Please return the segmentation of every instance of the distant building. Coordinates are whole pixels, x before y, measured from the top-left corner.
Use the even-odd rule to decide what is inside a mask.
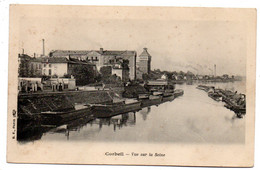
[[[127,60],[130,62],[128,63],[129,69],[129,76],[132,81],[136,78],[136,51],[127,51],[129,50],[121,51],[113,51],[105,50],[102,48],[99,49],[101,50],[81,51],[73,50],[54,50],[50,52],[50,57],[69,57],[75,59],[81,60],[85,60],[91,63],[96,65],[98,72],[102,66],[113,66],[113,62],[116,60],[121,59]]]
[[[129,80],[129,67],[125,64],[121,62],[118,62],[114,64],[112,68],[112,75],[114,75],[114,74],[121,78],[122,81],[124,82],[128,82]]]
[[[148,53],[147,48],[144,48],[142,53],[141,53],[137,59],[137,71],[136,73],[137,79],[142,79],[143,74],[149,74],[151,70],[151,55]]]
[[[41,75],[41,69],[42,65],[41,63],[41,59],[33,57],[28,56],[30,55],[24,54],[19,54],[18,56],[19,72],[19,77],[40,77]]]
[[[75,59],[68,57],[54,57],[56,58],[50,57],[43,57],[42,60],[42,75],[50,76],[54,76],[63,77],[67,75],[72,75],[74,67],[80,65],[88,67],[91,67],[95,72],[96,70],[96,66],[93,64],[89,63],[85,61],[80,61],[82,60]]]
[[[75,66],[76,67],[78,65],[82,65],[87,67],[91,67],[96,73],[97,70],[95,64],[93,64],[87,61],[79,60],[74,58],[68,57],[48,57],[44,56],[40,57],[30,57],[29,55],[23,54],[19,54],[18,58],[19,68],[19,77],[40,77],[44,75],[47,76],[52,76],[63,77],[66,75],[71,75]]]
[[[161,77],[161,79],[166,80],[168,80],[168,78],[166,74],[163,74]]]
[[[19,67],[18,74],[19,77],[29,77],[30,75],[30,65],[31,57],[29,55],[23,54],[19,54],[18,57],[18,63]]]
[[[224,79],[229,79],[229,75],[227,74],[225,74],[221,77]]]
[[[31,73],[34,77],[38,77],[42,76],[42,59],[40,58],[33,57],[30,62],[30,67]]]

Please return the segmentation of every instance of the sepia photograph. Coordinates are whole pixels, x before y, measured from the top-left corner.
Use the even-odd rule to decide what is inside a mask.
[[[25,163],[115,164],[132,165],[156,165],[252,167],[254,159],[254,122],[256,30],[256,13],[255,9],[215,8],[136,7],[29,5],[10,5],[8,121],[7,158],[8,162]]]

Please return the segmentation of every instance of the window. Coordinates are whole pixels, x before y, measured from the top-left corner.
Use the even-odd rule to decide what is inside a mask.
[[[49,67],[51,67],[51,64],[49,64]]]
[[[50,76],[52,72],[50,68],[49,70],[49,74]]]
[[[44,62],[44,67],[46,67],[46,64]]]

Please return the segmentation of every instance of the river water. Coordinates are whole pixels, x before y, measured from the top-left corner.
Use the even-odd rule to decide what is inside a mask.
[[[215,101],[208,97],[207,93],[201,90],[196,89],[198,84],[188,85],[185,84],[181,85],[176,85],[176,89],[184,89],[184,95],[177,98],[170,102],[164,103],[158,106],[153,106],[145,108],[133,114],[133,112],[115,116],[108,119],[96,119],[90,122],[86,123],[82,121],[75,122],[69,125],[65,125],[42,134],[40,140],[45,141],[55,140],[60,141],[101,141],[99,142],[109,141],[124,142],[122,141],[133,142],[150,142],[201,143],[241,143],[241,144],[245,142],[245,123],[246,115],[243,119],[236,118],[235,113],[224,107],[224,103]],[[208,84],[224,89],[229,89],[241,93],[245,93],[245,83],[241,82],[231,82],[229,83],[218,83]]]

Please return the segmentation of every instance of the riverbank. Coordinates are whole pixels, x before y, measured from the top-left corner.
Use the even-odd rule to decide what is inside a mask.
[[[62,125],[71,123],[71,121],[75,121],[81,119],[90,121],[98,117],[97,113],[94,112],[91,106],[91,103],[95,103],[99,105],[102,103],[112,103],[112,98],[118,95],[111,91],[79,91],[75,92],[60,92],[54,93],[28,94],[19,96],[19,102],[18,123],[18,140],[26,140],[27,132],[34,133],[43,133],[47,130],[58,127]],[[183,91],[179,90],[167,96],[152,96],[158,98],[154,99],[147,99],[138,101],[140,106],[137,108],[130,108],[131,112],[135,112],[145,107],[155,105],[159,105],[168,101],[171,101],[178,97],[178,96],[183,95]],[[128,112],[130,112],[125,110],[124,105],[118,105],[120,111],[111,113],[111,116]],[[38,129],[46,129],[43,131],[38,131]],[[106,110],[103,114],[107,114]],[[103,117],[109,117],[109,113],[108,116]]]
[[[217,102],[213,100],[203,91],[196,89],[197,85],[184,85],[176,85],[176,88],[185,90],[183,96],[176,98],[171,102],[165,102],[159,105],[155,105],[143,108],[135,113],[133,112],[122,114],[110,118],[100,119],[96,118],[93,120],[83,118],[75,120],[60,126],[42,126],[33,128],[31,132],[28,132],[26,138],[17,141],[30,145],[31,141],[40,140],[40,142],[49,142],[53,140],[60,142],[66,142],[70,141],[77,142],[83,141],[94,142],[100,142],[104,141],[111,142],[158,142],[183,143],[192,144],[197,143],[206,144],[204,143],[213,144],[243,144],[245,141],[245,123],[246,119],[238,119],[233,111],[225,108],[223,102]],[[244,84],[236,84],[232,83],[226,84],[221,83],[215,84],[218,88],[229,89],[236,88],[239,92],[244,93]]]

